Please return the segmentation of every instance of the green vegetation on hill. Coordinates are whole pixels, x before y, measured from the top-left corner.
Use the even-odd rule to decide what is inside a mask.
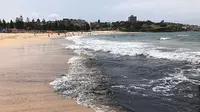
[[[91,26],[93,30],[116,30],[128,32],[172,32],[183,31],[187,31],[187,29],[183,27],[186,25],[174,23],[167,23],[163,21],[159,22],[160,23],[155,23],[148,20],[149,21],[138,21],[137,23],[133,24],[130,23],[126,21],[120,21],[109,23],[108,22],[97,24],[99,23],[95,23],[98,25],[94,26],[96,25]]]
[[[164,20],[160,22],[153,22],[149,20],[147,21],[138,21],[135,23],[131,23],[127,21],[106,22],[100,22],[100,20],[99,20],[96,22],[91,22],[90,24],[84,20],[76,19],[67,19],[51,21],[46,21],[45,19],[41,20],[40,19],[34,20],[35,19],[30,20],[27,16],[26,21],[21,15],[20,17],[16,17],[16,20],[14,21],[7,22],[3,19],[2,21],[0,18],[0,31],[6,32],[5,29],[8,29],[7,33],[8,31],[9,33],[9,29],[13,29],[13,28],[26,31],[35,31],[44,32],[48,30],[63,32],[64,31],[83,31],[100,30],[104,30],[102,31],[109,30],[117,30],[127,32],[169,32],[188,31],[200,31],[200,27],[196,25],[187,25],[176,23],[174,23],[164,22]]]
[[[12,20],[9,22],[4,21],[6,20],[1,21],[0,19],[0,32],[3,29],[11,29],[15,28],[17,29],[29,31],[32,30],[36,30],[41,32],[43,31],[45,32],[47,30],[60,31],[88,31],[90,30],[90,26],[89,23],[84,20],[76,19],[67,19],[52,21],[47,21],[43,19],[42,22],[40,19],[34,20],[35,19],[30,20],[27,16],[26,21],[21,15],[19,18],[18,16],[14,22]]]

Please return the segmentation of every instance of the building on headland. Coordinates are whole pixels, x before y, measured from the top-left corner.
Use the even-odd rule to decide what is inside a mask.
[[[132,23],[130,24],[135,24],[137,21],[137,16],[131,15],[132,16],[128,17],[128,22]]]

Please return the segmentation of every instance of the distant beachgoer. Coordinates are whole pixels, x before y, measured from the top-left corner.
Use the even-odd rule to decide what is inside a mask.
[[[64,33],[65,35],[66,38],[66,32]]]

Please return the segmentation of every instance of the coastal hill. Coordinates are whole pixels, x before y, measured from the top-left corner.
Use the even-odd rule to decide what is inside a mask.
[[[52,31],[61,32],[59,33],[70,31],[84,31],[99,30],[104,31],[111,30],[115,30],[127,32],[170,32],[189,31],[200,31],[200,27],[196,25],[189,25],[178,23],[166,22],[163,20],[160,22],[153,22],[149,20],[145,21],[137,21],[137,18],[134,16],[130,16],[127,21],[106,22],[101,22],[99,19],[97,22],[93,22],[89,23],[87,21],[79,19],[67,19],[51,21],[46,21],[45,19],[41,20],[39,19],[35,20],[33,19],[31,20],[27,17],[25,21],[22,15],[21,17],[16,17],[16,20],[14,21],[11,20],[8,22],[3,19],[1,20],[0,18],[0,32],[6,33],[29,32],[46,32],[47,30]]]

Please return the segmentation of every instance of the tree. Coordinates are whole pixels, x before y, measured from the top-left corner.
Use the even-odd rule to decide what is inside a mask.
[[[61,21],[59,21],[58,31],[59,30],[67,30],[67,28],[65,24],[66,23],[64,23]]]
[[[99,25],[101,22],[99,18],[98,21]]]
[[[32,30],[35,30],[35,20],[33,18],[30,25],[30,29]]]
[[[54,30],[58,30],[58,25],[59,27],[58,22],[56,19],[54,26],[53,30],[54,28]]]
[[[23,16],[21,15],[20,14],[19,21],[23,21]]]
[[[74,31],[75,30],[74,26],[75,25],[70,22],[68,26],[67,25],[67,30],[72,31]]]
[[[28,24],[30,21],[30,20],[27,16],[26,21]]]
[[[40,24],[40,19],[37,19],[37,23]]]
[[[86,23],[86,27],[85,30],[88,31],[90,30],[90,26],[89,23]]]
[[[3,22],[2,27],[5,28],[7,27],[6,21],[3,19]]]
[[[42,21],[42,30],[46,30],[47,29],[46,26],[46,22],[44,18]]]
[[[46,24],[46,22],[44,18],[42,21],[42,24]]]
[[[0,18],[0,27],[2,27],[2,22]]]
[[[33,18],[32,21],[33,25],[35,22],[35,20]]]
[[[154,23],[152,21],[148,20],[146,22],[147,25],[152,25]]]
[[[37,19],[36,23],[37,21],[36,26],[37,31],[38,30],[41,30],[40,21],[40,19]]]
[[[26,30],[30,30],[31,26],[30,20],[27,16],[26,21],[24,24],[24,27]]]
[[[16,17],[16,28],[19,29],[24,29],[24,24],[23,17],[21,15],[20,17]]]
[[[10,28],[10,23],[8,21],[6,24],[7,28]]]
[[[14,28],[14,25],[12,20],[10,20],[10,28]]]

